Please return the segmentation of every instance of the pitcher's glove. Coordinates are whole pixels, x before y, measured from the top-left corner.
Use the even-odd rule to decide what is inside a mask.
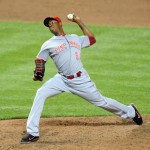
[[[42,59],[37,58],[36,57],[35,62],[36,67],[35,67],[33,80],[35,81],[40,80],[38,81],[42,81],[44,76],[45,70],[45,63],[47,62]]]

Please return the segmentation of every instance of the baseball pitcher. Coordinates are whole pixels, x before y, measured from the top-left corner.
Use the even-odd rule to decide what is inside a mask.
[[[42,45],[40,50],[35,60],[34,81],[42,81],[44,76],[45,68],[45,64],[50,56],[51,60],[52,59],[55,64],[57,69],[58,69],[58,73],[54,77],[50,79],[45,83],[44,83],[42,87],[38,89],[28,118],[27,123],[27,135],[21,139],[21,143],[25,143],[34,142],[39,139],[39,124],[40,118],[44,105],[46,99],[59,94],[63,92],[67,92],[75,94],[81,97],[91,103],[97,106],[115,114],[123,118],[132,118],[134,122],[138,125],[142,125],[143,121],[141,116],[136,107],[132,104],[127,106],[115,100],[106,97],[102,95],[96,87],[96,86],[91,80],[87,72],[84,68],[80,58],[82,49],[86,48],[96,43],[96,40],[94,35],[82,21],[79,17],[74,14],[68,16],[68,20],[69,20],[77,24],[83,32],[83,36],[79,36],[75,34],[65,34],[62,26],[62,22],[60,18],[56,16],[48,17],[44,19],[44,24],[50,31],[54,36],[49,39]]]

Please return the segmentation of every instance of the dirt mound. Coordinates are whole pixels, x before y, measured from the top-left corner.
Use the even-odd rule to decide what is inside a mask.
[[[23,150],[36,150],[40,149],[45,150],[101,150],[141,150],[150,150],[150,143],[149,145],[150,138],[150,122],[148,122],[150,119],[150,115],[143,115],[144,123],[142,126],[135,125],[131,120],[123,120],[118,117],[112,116],[114,117],[76,117],[54,118],[42,118],[40,124],[40,139],[38,142],[29,144],[20,144],[19,142],[22,137],[26,135],[25,127],[26,121],[25,119],[13,120],[4,120],[0,121],[0,149],[5,150],[11,149],[16,150],[22,149]]]

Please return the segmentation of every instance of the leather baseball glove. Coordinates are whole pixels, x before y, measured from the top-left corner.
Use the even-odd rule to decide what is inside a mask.
[[[36,57],[35,62],[36,67],[35,67],[33,80],[35,81],[40,80],[38,81],[42,81],[44,76],[45,70],[45,63],[47,62],[42,59],[37,58]]]

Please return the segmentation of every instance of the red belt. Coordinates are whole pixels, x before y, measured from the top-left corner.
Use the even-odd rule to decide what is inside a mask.
[[[68,79],[72,79],[76,77],[77,76],[78,77],[80,77],[82,72],[80,71],[76,73],[76,76],[72,75],[68,76],[63,75],[65,76],[63,77],[66,77]]]

